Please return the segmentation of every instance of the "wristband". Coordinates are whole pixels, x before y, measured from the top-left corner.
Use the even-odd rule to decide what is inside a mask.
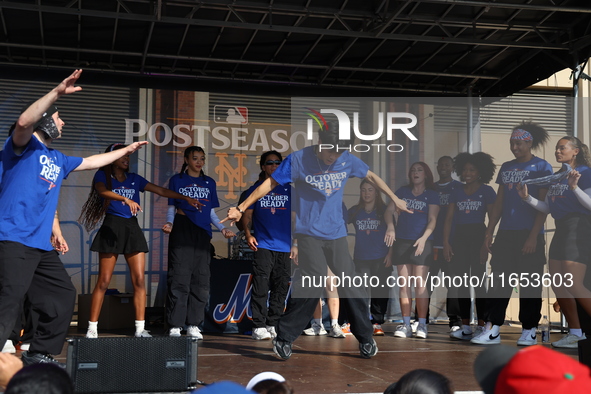
[[[298,244],[297,243],[293,243],[292,246],[294,247],[298,247]]]
[[[238,206],[236,206],[236,208],[239,212],[239,213],[243,214],[245,212]]]

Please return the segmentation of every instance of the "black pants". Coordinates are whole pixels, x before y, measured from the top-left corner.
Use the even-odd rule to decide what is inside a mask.
[[[390,288],[386,285],[383,287],[378,287],[373,289],[369,286],[367,289],[371,297],[370,304],[370,310],[372,317],[371,322],[375,324],[383,324],[385,320],[385,316],[387,312],[388,301],[389,299],[388,295]],[[383,284],[387,284],[387,279],[392,273],[392,266],[386,268],[384,265],[384,258],[379,259],[369,260],[355,260],[356,271],[360,275],[374,276],[379,278],[379,283]]]
[[[203,322],[206,304],[209,296],[210,282],[210,264],[211,260],[210,243],[211,238],[205,230],[195,225],[184,215],[176,214],[174,221],[174,225],[170,235],[168,257],[168,273],[167,278],[168,290],[166,308],[167,321],[170,327],[182,327],[186,325],[198,326]]]
[[[486,264],[480,264],[480,251],[484,241],[484,236],[486,228],[482,222],[477,224],[465,224],[456,226],[452,248],[454,255],[449,266],[449,271],[444,274],[453,277],[474,276],[478,277],[481,281],[483,285],[474,288],[475,292],[475,302],[478,319],[485,320],[487,306],[485,281],[482,280],[486,268]],[[461,318],[466,319],[470,318],[471,299],[470,296],[470,285],[466,286],[451,286],[448,290],[448,298],[452,299],[457,298]]]
[[[289,289],[290,273],[290,252],[278,252],[262,248],[259,248],[256,253],[256,257],[253,263],[253,273],[251,295],[251,307],[253,326],[256,328],[262,328],[268,326],[276,326],[279,319],[285,308],[285,300]],[[267,300],[269,305],[267,308]]]
[[[518,274],[523,273],[542,275],[544,265],[546,261],[544,248],[545,242],[542,234],[537,235],[537,245],[534,253],[524,255],[521,250],[530,232],[529,230],[498,230],[492,249],[492,257],[491,264],[493,276],[493,286],[489,287],[488,314],[486,320],[500,326],[504,323],[506,311],[513,289],[508,283],[508,276],[514,273]],[[540,312],[542,304],[542,286],[528,287],[519,288],[520,305],[519,312],[519,319],[522,324],[523,329],[530,329],[537,326],[541,316]],[[499,274],[504,274],[504,286],[501,286]]]
[[[324,291],[324,285],[317,282],[318,286],[309,286],[310,282],[305,279],[326,277],[328,266],[337,277],[356,278],[355,267],[348,250],[348,245],[345,237],[334,240],[322,240],[307,236],[298,235],[299,253],[299,266],[301,274],[293,278],[292,293],[285,312],[278,322],[278,335],[279,339],[289,342],[295,341],[307,325]],[[341,304],[347,311],[353,335],[363,344],[372,341],[373,328],[369,318],[369,311],[367,295],[364,287],[350,286],[343,286],[338,288]]]
[[[56,251],[46,251],[28,247],[20,243],[8,241],[0,241],[0,343],[4,344],[11,334],[17,320],[21,318],[22,302],[26,294],[30,301],[33,312],[37,314],[39,318],[38,325],[29,351],[50,354],[60,354],[62,350],[73,313],[76,295],[76,290]]]
[[[447,289],[446,306],[446,312],[449,319],[449,327],[458,326],[462,326],[461,313],[458,297],[450,297],[450,288]],[[430,267],[430,275],[431,277],[439,275],[439,272],[446,273],[450,273],[450,266],[452,263],[446,261],[443,255],[443,249],[437,248],[433,249],[434,262]],[[429,293],[431,296],[431,291],[429,288]],[[430,317],[428,313],[427,318]],[[453,291],[451,291],[451,292],[453,296]]]

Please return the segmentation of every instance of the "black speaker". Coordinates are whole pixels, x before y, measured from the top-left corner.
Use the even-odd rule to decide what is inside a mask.
[[[80,338],[68,339],[67,370],[73,380],[76,393],[128,393],[151,392],[178,392],[194,390],[197,383],[197,339],[189,337],[162,337],[146,338],[124,337],[107,337],[94,339]]]

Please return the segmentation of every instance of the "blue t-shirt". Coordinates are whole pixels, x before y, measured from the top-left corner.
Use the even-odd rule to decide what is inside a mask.
[[[253,204],[247,209],[253,209],[252,223],[255,237],[258,243],[258,248],[262,248],[278,252],[290,252],[291,248],[291,185],[277,185],[273,190]],[[261,184],[257,182],[247,190],[246,198]]]
[[[429,205],[439,205],[439,196],[436,191],[428,189],[418,196],[414,196],[411,188],[407,186],[403,186],[397,190],[395,194],[401,199],[405,201],[408,209],[414,213],[401,212],[396,227],[396,239],[416,240],[423,235],[427,227],[428,221]],[[431,234],[428,239],[433,239],[433,234]]]
[[[343,215],[342,201],[344,189],[347,179],[351,177],[366,177],[369,168],[363,161],[346,151],[342,153],[338,159],[329,166],[321,163],[315,152],[315,146],[310,146],[301,150],[294,152],[287,157],[271,176],[280,184],[285,185],[290,182],[294,183],[298,193],[298,200],[296,215],[296,233],[306,235],[325,240],[332,240],[348,236]]]
[[[499,227],[500,230],[531,230],[538,212],[532,207],[522,200],[517,191],[516,185],[522,181],[528,179],[538,178],[552,174],[552,166],[546,161],[535,156],[530,161],[521,163],[514,160],[507,162],[502,165],[497,177],[496,183],[504,186],[504,193],[501,219]],[[528,185],[528,191],[533,197],[538,198],[540,187],[537,185]]]
[[[14,153],[11,136],[6,140],[2,157],[2,187],[0,193],[0,240],[18,242],[26,246],[48,251],[53,249],[50,240],[55,212],[57,207],[59,194],[62,182],[68,175],[82,163],[83,158],[67,156],[56,150],[47,147],[33,135],[20,156]]]
[[[149,182],[144,178],[134,173],[127,173],[126,178],[123,182],[119,182],[116,178],[112,177],[111,180],[111,191],[135,202],[140,205],[140,199],[139,192],[144,192],[145,187]],[[123,201],[110,200],[106,213],[109,214],[126,218],[130,218],[133,216],[131,213],[130,207],[122,202]],[[107,185],[106,174],[101,169],[95,173],[93,184],[102,183],[106,186]]]
[[[574,193],[568,186],[568,178],[565,178],[558,183],[552,184],[548,190],[547,197],[552,217],[556,220],[560,219],[570,213],[579,213],[583,215],[589,215],[591,212],[581,205]],[[591,188],[591,169],[586,166],[579,166],[574,169],[581,173],[581,176],[578,181],[578,187],[584,190]]]
[[[435,183],[436,189],[439,195],[439,202],[440,208],[437,219],[436,227],[433,233],[433,247],[443,247],[443,229],[449,203],[449,198],[451,193],[454,189],[459,187],[463,187],[463,183],[456,180],[452,180],[452,181],[442,185],[442,184]],[[452,227],[450,237],[450,240],[453,235],[455,223],[452,223]]]
[[[169,199],[168,205],[174,205],[177,209],[181,209],[192,222],[199,227],[207,231],[210,237],[212,236],[211,221],[211,210],[219,206],[216,188],[216,183],[212,178],[207,176],[199,177],[192,177],[186,174],[177,174],[172,177],[169,182],[169,189],[189,197],[197,199],[204,205],[198,209],[191,205],[185,200]]]
[[[465,194],[464,187],[459,187],[454,190],[450,197],[450,203],[455,204],[455,210],[454,217],[456,225],[473,224],[484,223],[488,205],[494,203],[496,199],[496,194],[493,188],[488,185],[482,184],[473,194],[469,195]]]
[[[369,213],[362,208],[359,209],[357,205],[348,210],[348,222],[353,224],[355,228],[355,236],[354,259],[359,260],[371,260],[384,258],[387,254],[389,249],[384,240],[385,235],[387,228],[384,218],[378,218],[376,208]]]

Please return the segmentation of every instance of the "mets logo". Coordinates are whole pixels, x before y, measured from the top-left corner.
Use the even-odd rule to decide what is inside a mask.
[[[242,273],[239,277],[237,281],[230,297],[226,304],[220,304],[216,305],[213,311],[213,319],[218,324],[222,324],[227,322],[236,323],[241,322],[245,315],[250,319],[252,319],[252,313],[250,308],[251,286],[251,274],[247,273]]]
[[[215,169],[215,173],[218,174],[219,178],[217,185],[223,187],[227,187],[228,191],[224,196],[225,199],[237,199],[238,197],[233,191],[237,189],[244,188],[246,185],[244,178],[248,171],[243,162],[247,155],[243,153],[234,154],[234,156],[238,162],[236,169],[227,161],[228,153],[219,152],[214,155],[219,158],[219,164]]]

